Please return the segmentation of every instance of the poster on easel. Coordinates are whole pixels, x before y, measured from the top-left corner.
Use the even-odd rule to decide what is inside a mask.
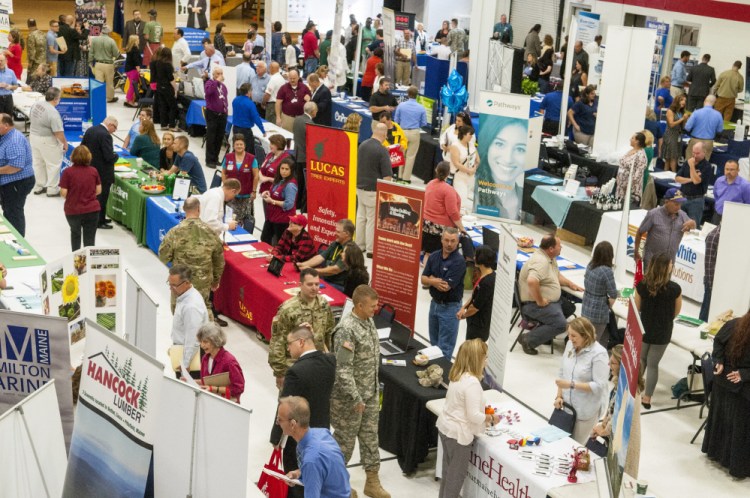
[[[5,10],[8,14],[12,14],[14,13],[13,6],[13,1],[11,0],[0,0],[0,9]]]
[[[339,129],[318,125],[308,124],[306,134],[307,182],[307,203],[312,209],[308,213],[308,232],[316,244],[331,244],[336,238],[336,222],[342,219],[354,220],[356,211],[357,145],[357,134]]]
[[[420,266],[420,254],[422,243],[422,222],[424,207],[425,192],[423,188],[415,187],[378,180],[375,201],[376,209],[371,286],[378,292],[381,304],[389,304],[395,308],[398,321],[413,331],[415,323]]]
[[[87,20],[89,24],[89,32],[90,36],[97,36],[101,33],[101,29],[106,23],[107,17],[106,6],[104,3],[96,1],[80,2],[76,1],[76,11],[75,9],[76,22],[81,23],[85,20]]]
[[[184,27],[197,30],[205,31],[210,25],[210,14],[211,2],[207,0],[176,0],[175,5],[175,26],[180,27]]]
[[[115,248],[96,248],[90,247],[69,254],[53,262],[47,264],[41,274],[42,306],[43,314],[63,317],[68,320],[68,334],[71,365],[76,368],[81,362],[87,334],[85,318],[90,318],[105,329],[120,336],[124,333],[122,283],[122,272],[120,262],[120,250]]]
[[[538,155],[526,154],[534,139],[536,127],[531,127],[529,121],[530,97],[527,95],[482,91],[478,100],[479,130],[477,135],[479,164],[476,170],[474,185],[474,211],[477,215],[520,223],[523,193],[524,171],[537,167]],[[536,135],[536,143],[541,138]]]
[[[61,96],[57,109],[62,118],[65,131],[82,131],[82,123],[88,121],[91,117],[90,81],[89,78],[52,78],[52,86],[61,89]]]
[[[86,343],[75,423],[62,498],[75,498],[83,496],[128,496],[150,498],[154,496],[154,442],[158,419],[158,405],[163,377],[163,365],[118,337],[111,334],[90,320],[85,320],[89,331]]]

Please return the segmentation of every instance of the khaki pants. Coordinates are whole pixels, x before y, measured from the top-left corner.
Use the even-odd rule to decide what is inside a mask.
[[[53,62],[47,62],[48,67],[50,76],[55,77],[57,76],[57,62],[55,61]]]
[[[369,253],[373,253],[376,209],[376,192],[357,189],[356,237],[356,242],[362,251]]]
[[[574,137],[574,141],[579,144],[587,145],[593,148],[594,135],[589,135],[582,132],[574,131],[573,133]]]
[[[688,143],[685,153],[685,158],[686,160],[692,157],[692,148],[696,143],[701,142],[704,144],[705,154],[705,158],[709,163],[713,148],[713,140],[699,139],[695,138],[691,138]]]
[[[108,102],[114,99],[114,88],[113,84],[114,76],[114,65],[97,62],[93,69],[94,76],[97,81],[104,82],[106,85],[106,97]]]
[[[295,117],[287,115],[282,112],[281,117],[281,127],[290,132],[293,132],[293,125]]]
[[[407,140],[407,147],[405,161],[405,166],[399,168],[399,178],[406,181],[410,181],[413,168],[420,144],[420,129],[409,129],[404,131],[404,134]]]
[[[411,61],[396,61],[396,65],[395,70],[396,74],[395,79],[396,83],[400,85],[409,85],[411,78]]]
[[[714,109],[719,112],[722,113],[724,121],[732,121],[732,116],[734,111],[735,105],[735,98],[731,98],[717,97],[716,104],[715,102]]]
[[[673,98],[677,98],[679,96],[684,94],[685,93],[683,89],[683,88],[675,86],[670,86],[670,94]]]
[[[30,135],[30,143],[32,151],[33,166],[36,182],[34,188],[35,191],[40,191],[46,187],[48,195],[54,195],[59,193],[59,189],[60,171],[64,154],[61,144],[55,136],[44,136]]]

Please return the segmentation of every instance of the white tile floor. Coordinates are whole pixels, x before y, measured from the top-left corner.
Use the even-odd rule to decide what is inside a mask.
[[[675,406],[669,387],[682,377],[690,360],[688,353],[671,345],[662,361],[659,385],[654,397],[652,413],[642,416],[642,443],[640,477],[649,481],[649,488],[663,497],[736,496],[750,496],[750,480],[735,481],[721,468],[708,461],[700,451],[700,436],[696,444],[690,445],[689,440],[700,424],[697,407],[661,412],[657,410]],[[250,476],[254,482],[269,454],[268,437],[274,414],[277,393],[267,361],[267,346],[256,338],[254,331],[230,321],[227,331],[229,339],[228,349],[236,355],[242,365],[246,379],[246,389],[242,404],[253,410],[253,430],[251,435]],[[171,320],[166,269],[149,249],[138,246],[132,233],[115,224],[114,230],[98,230],[97,245],[122,248],[124,264],[152,297],[160,304],[156,329],[158,359],[166,364]],[[536,358],[525,355],[519,346],[509,356],[505,378],[505,390],[545,416],[550,413],[555,390],[554,381],[560,362],[561,344],[557,344],[556,353],[551,356],[544,347]],[[61,199],[30,195],[26,204],[27,238],[48,262],[69,251],[70,246],[68,227],[63,214]],[[381,478],[384,486],[395,497],[420,496],[437,496],[438,486],[433,477],[435,455],[433,451],[428,459],[413,476],[405,477],[393,458],[382,463]],[[133,112],[118,104],[109,104],[109,112],[119,118],[120,126],[116,136],[123,139],[132,123]],[[419,289],[416,331],[423,336],[427,336],[428,292]],[[588,251],[564,243],[563,256],[579,261],[587,261]],[[359,466],[350,468],[353,486],[361,492],[366,477]],[[513,230],[540,238],[542,231],[534,227],[514,226]],[[202,161],[204,156],[200,139],[190,138],[191,148]],[[697,315],[697,304],[686,300],[684,310]],[[463,323],[459,335],[459,345],[466,332]],[[208,179],[214,170],[203,169]],[[381,452],[384,460],[393,456],[385,452]],[[356,450],[353,463],[359,461]]]

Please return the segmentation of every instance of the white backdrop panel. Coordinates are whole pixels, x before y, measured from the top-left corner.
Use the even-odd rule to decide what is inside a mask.
[[[746,230],[747,222],[750,217],[750,205],[726,202],[722,222],[722,232],[719,242],[709,315],[709,322],[725,310],[732,309],[735,316],[741,316],[745,314],[750,306],[750,285],[747,285],[747,277],[750,273],[750,258],[746,257],[748,243],[750,243],[750,233]]]
[[[149,355],[156,357],[156,329],[158,304],[146,292],[127,269],[125,272],[126,278],[125,329],[125,337],[128,342]]]
[[[36,498],[46,496],[39,468],[35,460],[33,447],[35,448],[44,476],[50,496],[55,497],[61,496],[67,467],[67,459],[57,396],[53,380],[26,398],[13,408],[0,417],[0,438],[2,450],[0,454],[0,496],[18,498]],[[23,406],[24,417],[29,430],[27,434],[21,414],[16,408]]]
[[[248,495],[248,468],[249,434],[251,411],[207,393],[199,393],[196,413],[196,389],[176,379],[165,378],[161,391],[159,429],[155,444],[155,496],[167,498],[183,498],[188,495],[190,483],[190,459],[193,429],[193,419],[196,418],[195,459],[193,469],[193,485],[192,496],[207,498],[242,497]],[[252,472],[260,472],[259,468]]]

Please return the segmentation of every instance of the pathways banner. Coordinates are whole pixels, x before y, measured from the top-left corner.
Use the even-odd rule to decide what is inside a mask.
[[[477,139],[480,162],[476,172],[474,199],[474,212],[482,216],[502,219],[520,223],[523,193],[524,171],[537,166],[538,156],[532,153],[527,154],[527,149],[533,149],[534,139],[538,143],[540,138],[529,121],[530,97],[525,95],[510,94],[482,91],[478,102],[479,124]]]
[[[640,406],[636,406],[638,383],[643,332],[643,327],[635,305],[634,298],[630,297],[622,359],[620,367],[614,412],[612,418],[612,432],[613,436],[609,448],[608,460],[614,496],[618,496],[624,470],[633,416],[636,411],[640,410]]]
[[[396,308],[396,318],[411,330],[414,330],[420,266],[419,262],[422,239],[422,217],[425,193],[424,189],[380,180],[377,185],[376,201],[377,217],[374,236],[373,259],[371,285],[378,292],[381,304],[388,303]]]
[[[336,239],[335,226],[337,221],[343,219],[355,220],[356,204],[357,154],[357,134],[330,127],[308,124],[306,131],[307,178],[307,204],[310,209],[308,213],[308,231],[316,244],[329,244]]]
[[[576,36],[577,41],[581,41],[584,46],[594,40],[595,36],[599,34],[600,16],[599,14],[585,11],[581,11],[577,13],[578,28]]]
[[[43,316],[36,314],[0,311],[0,414],[42,387],[51,380],[55,380],[57,392],[58,404],[62,421],[66,444],[69,445],[73,427],[73,408],[70,360],[67,336],[67,320],[59,317]]]
[[[135,496],[149,498],[154,497],[153,452],[161,384],[163,380],[163,366],[152,358],[87,319],[88,334],[82,371],[79,400],[62,498],[75,498],[87,496]],[[186,460],[189,455],[180,455]]]

